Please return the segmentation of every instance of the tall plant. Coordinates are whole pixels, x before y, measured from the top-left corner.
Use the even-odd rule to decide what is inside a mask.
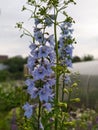
[[[73,66],[72,65],[72,61],[73,43],[75,43],[75,39],[72,36],[73,31],[72,27],[72,23],[74,23],[74,20],[68,15],[66,11],[65,11],[69,4],[77,4],[72,0],[28,0],[27,3],[27,7],[23,6],[23,7],[22,11],[27,10],[31,12],[31,16],[30,18],[34,20],[33,34],[29,31],[23,27],[23,23],[17,23],[17,27],[21,29],[23,29],[23,34],[20,36],[26,35],[30,36],[32,38],[31,45],[29,46],[31,51],[30,52],[27,63],[27,67],[29,71],[29,78],[24,82],[27,86],[27,92],[30,96],[23,108],[25,111],[24,115],[28,118],[32,118],[34,124],[32,125],[32,129],[35,130],[50,130],[50,128],[53,130],[66,130],[67,126],[71,127],[73,123],[72,122],[68,123],[69,115],[68,116],[68,111],[70,99],[70,95],[72,91],[72,88],[77,84],[73,84],[70,88],[66,89],[65,86],[67,86],[71,84],[70,75],[69,77],[70,72],[68,68]],[[67,94],[69,98],[66,102],[64,96]],[[60,86],[60,78],[62,83]],[[61,94],[62,96],[59,95]]]

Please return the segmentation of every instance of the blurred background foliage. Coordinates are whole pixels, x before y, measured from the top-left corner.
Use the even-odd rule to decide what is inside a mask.
[[[77,62],[90,61],[94,60],[94,59],[93,55],[88,55],[90,54],[86,55],[82,56],[84,57],[74,56],[73,55],[73,60],[72,58],[73,63]]]
[[[0,70],[0,81],[3,82],[1,81],[15,80],[23,80],[24,78],[24,65],[26,64],[27,60],[27,58],[24,58],[20,56],[15,56],[17,57],[13,57],[9,58],[6,60],[2,62],[0,62],[7,66],[7,68],[3,70]]]
[[[28,97],[27,93],[24,91],[26,91],[26,87],[24,83],[25,79],[24,72],[24,67],[27,62],[27,58],[24,58],[20,56],[15,56],[17,57],[8,58],[6,61],[0,62],[8,66],[6,69],[2,70],[0,70],[0,130],[14,130],[11,128],[13,124],[17,126],[17,130],[31,130],[32,128],[32,126],[31,125],[33,120],[31,119],[29,120],[24,117],[24,113],[22,109],[23,104],[27,101]],[[70,112],[70,118],[76,122],[75,124],[77,124],[75,130],[89,130],[88,128],[88,124],[91,123],[96,128],[98,128],[98,124],[97,120],[98,116],[97,112],[98,106],[98,100],[97,102],[98,94],[97,92],[94,88],[94,91],[89,91],[89,95],[85,95],[88,93],[85,93],[86,89],[84,87],[84,92],[82,89],[78,89],[78,87],[76,91],[75,89],[75,96],[77,92],[77,96],[80,97],[80,102],[71,105],[71,108],[73,108]],[[81,58],[78,56],[74,56],[73,59],[73,63],[77,62],[88,61],[94,60],[94,57],[92,55],[88,55]],[[79,75],[75,75],[78,77],[75,79],[79,78]],[[74,93],[72,96],[74,97]],[[93,114],[92,115],[92,116],[89,115]],[[87,108],[89,107],[90,109]],[[93,112],[92,110],[93,108]],[[78,121],[77,119],[78,117]],[[13,120],[14,118],[14,122]]]
[[[0,130],[14,130],[12,129],[11,128],[13,124],[14,123],[17,127],[18,126],[17,121],[18,123],[18,117],[19,119],[21,115],[23,116],[21,109],[23,104],[27,98],[27,96],[25,92],[24,85],[23,81],[19,80],[21,81],[17,80],[19,81],[11,81],[11,80],[8,82],[4,82],[0,83]],[[16,119],[13,123],[13,117],[14,118],[16,118]],[[14,109],[15,111],[13,114]]]

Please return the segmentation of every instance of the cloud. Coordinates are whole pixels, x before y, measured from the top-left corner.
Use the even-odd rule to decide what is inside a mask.
[[[21,21],[25,21],[25,26],[31,30],[32,32],[33,28],[33,21],[29,22],[28,19],[30,15],[27,11],[23,12],[21,12],[22,7],[26,2],[26,0],[2,0],[4,1],[0,1],[0,7],[1,11],[0,20],[0,53],[2,54],[15,55],[17,54],[28,55],[28,50],[30,49],[27,49],[29,44],[30,38],[26,38],[20,39],[20,32],[16,29],[14,27],[16,23],[17,22]],[[98,30],[98,7],[98,0],[76,0],[77,4],[78,5],[70,5],[67,10],[68,14],[73,17],[76,22],[74,26],[73,24],[74,31],[74,35],[76,39],[77,43],[77,45],[75,45],[74,54],[77,55],[81,56],[85,54],[91,54],[95,56],[96,57],[98,57],[98,44],[97,40]]]

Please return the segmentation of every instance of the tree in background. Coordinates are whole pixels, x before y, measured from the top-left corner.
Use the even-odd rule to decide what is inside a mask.
[[[94,60],[94,59],[93,55],[88,55],[90,54],[86,55],[81,59],[84,61],[90,61]]]
[[[72,60],[73,63],[77,62],[81,62],[81,58],[78,56],[74,56]]]
[[[78,56],[74,56],[72,60],[73,63],[85,61],[90,61],[94,60],[94,56],[89,54],[88,55],[84,55],[82,58]]]
[[[6,70],[8,73],[8,75],[6,77],[8,77],[12,79],[23,79],[23,75],[24,65],[26,62],[27,58],[24,58],[20,56],[14,56],[16,57],[12,57],[7,60],[3,62],[3,64],[8,66],[8,69]],[[5,79],[6,79],[7,78],[5,78]]]

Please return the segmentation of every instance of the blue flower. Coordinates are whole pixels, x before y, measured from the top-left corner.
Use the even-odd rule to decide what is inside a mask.
[[[34,43],[30,43],[32,44],[29,46],[31,50],[35,50],[37,47],[38,46]]]
[[[31,50],[31,54],[33,58],[37,60],[38,58],[38,53],[39,53],[38,49],[34,50]]]
[[[63,24],[61,26],[62,30],[64,28],[71,28],[72,27],[72,23],[68,22],[63,22]]]
[[[73,46],[72,45],[67,45],[65,48],[66,54],[68,57],[69,55],[71,59],[72,58]]]
[[[35,68],[35,69],[32,73],[32,75],[35,81],[36,80],[43,80],[46,75],[46,71],[45,67],[41,66],[37,67],[39,68]]]
[[[73,29],[69,29],[70,34],[72,34],[74,30]]]
[[[51,69],[52,65],[53,64],[46,62],[43,63],[43,64],[46,70],[46,76],[51,76],[51,75],[53,72],[52,67]]]
[[[59,39],[59,46],[60,48],[64,47],[65,41],[65,36],[62,35]]]
[[[33,105],[31,105],[27,102],[23,107],[23,108],[25,111],[24,115],[28,118],[30,118],[32,116],[33,110]]]
[[[54,35],[50,35],[47,40],[49,42],[50,46],[50,47],[54,48],[54,43],[55,45],[54,39]]]
[[[38,29],[35,29],[34,34],[34,36],[35,40],[39,42],[40,43],[42,43],[44,40],[44,36],[42,32]]]
[[[49,59],[52,64],[53,62],[53,67],[56,59],[56,53],[54,51],[50,51],[52,52],[49,54]]]
[[[54,84],[55,86],[56,81],[54,77],[54,74],[52,78],[49,78],[45,81],[47,86],[52,87]],[[52,75],[51,74],[51,76],[52,76]]]
[[[35,25],[38,26],[36,25],[40,24],[41,21],[39,20],[41,19],[35,18]]]
[[[71,29],[72,24],[69,22],[63,22],[65,23],[61,24],[61,28],[62,32],[61,34],[66,35],[64,36],[68,37],[73,33],[73,29]]]
[[[25,84],[29,87],[34,87],[35,86],[34,81],[33,79],[27,79],[25,82]]]
[[[72,60],[67,58],[65,59],[65,63],[68,67],[72,67]]]
[[[35,87],[33,86],[31,87],[32,86],[28,87],[27,92],[30,94],[31,98],[31,99],[35,99],[38,95],[38,89]]]
[[[43,57],[44,58],[48,57],[49,53],[51,53],[51,51],[49,47],[47,46],[43,46],[39,48],[39,50],[38,57],[41,58]]]
[[[71,28],[72,27],[72,23],[70,22],[64,22],[65,25],[67,25],[67,27]]]
[[[42,106],[46,108],[46,110],[50,112],[52,108],[52,105],[50,103],[46,103]]]
[[[52,90],[47,86],[45,86],[39,91],[39,95],[40,101],[44,101],[47,102],[51,100],[50,97],[53,98],[51,97],[52,93]]]
[[[27,66],[30,72],[34,69],[35,64],[36,66],[35,62],[36,64],[36,59],[34,57],[30,56],[28,57]]]

